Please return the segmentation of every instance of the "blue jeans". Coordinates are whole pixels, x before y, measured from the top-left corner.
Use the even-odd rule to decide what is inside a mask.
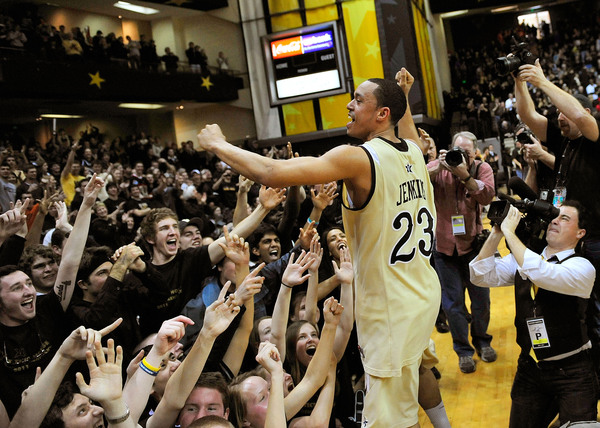
[[[487,333],[490,317],[490,304],[489,289],[475,286],[471,283],[468,264],[478,254],[473,251],[462,256],[456,255],[450,256],[434,251],[434,264],[442,286],[442,306],[447,315],[453,342],[454,351],[460,356],[470,356],[474,355],[474,349],[469,342],[469,324],[466,317],[465,304],[465,290],[468,291],[471,302],[472,321],[471,326],[471,334],[473,345],[478,349],[489,346],[493,337]]]
[[[527,355],[521,355],[511,392],[512,401],[509,428],[546,428],[558,411],[561,425],[568,422],[597,420],[597,400],[598,384],[589,351],[583,351],[578,354],[556,362],[540,362],[536,364],[534,360]]]

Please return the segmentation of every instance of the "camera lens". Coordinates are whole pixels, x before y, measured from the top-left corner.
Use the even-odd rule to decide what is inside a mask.
[[[522,143],[530,143],[530,134],[527,132],[523,132],[517,135],[517,140]]]
[[[445,159],[446,163],[452,167],[455,167],[459,165],[463,162],[463,156],[461,152],[457,150],[451,150],[446,153],[446,157]]]
[[[521,64],[520,59],[516,56],[512,56],[510,57],[501,57],[496,59],[495,63],[495,67],[496,73],[500,76],[508,75],[510,73],[518,69]]]

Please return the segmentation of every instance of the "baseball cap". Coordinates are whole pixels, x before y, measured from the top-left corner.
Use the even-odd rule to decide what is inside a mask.
[[[195,226],[202,232],[204,225],[204,223],[202,219],[198,217],[194,217],[190,219],[184,219],[180,221],[179,222],[179,228],[180,232],[184,232],[182,231],[187,227],[191,225]]]

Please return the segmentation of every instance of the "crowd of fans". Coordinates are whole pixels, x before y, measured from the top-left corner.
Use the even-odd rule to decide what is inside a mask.
[[[192,72],[207,75],[212,71],[225,72],[229,69],[228,60],[221,51],[212,66],[210,63],[204,49],[191,42],[185,53],[188,60],[187,64],[181,62],[178,56],[167,46],[163,55],[159,54],[154,40],[148,39],[142,34],[139,40],[134,40],[128,35],[124,38],[112,32],[105,35],[102,30],[97,30],[93,36],[89,28],[72,27],[69,31],[63,24],[57,28],[49,23],[43,18],[29,12],[19,17],[0,14],[0,47],[27,53],[39,59],[55,61],[94,61],[100,63],[116,63],[136,70],[155,71],[162,71],[161,61],[166,72],[173,73],[182,65]]]
[[[502,141],[506,135],[512,136],[518,123],[514,94],[514,80],[511,75],[501,76],[496,69],[496,59],[505,56],[513,51],[513,36],[518,43],[525,42],[528,50],[538,57],[548,79],[571,94],[583,94],[589,96],[595,109],[594,115],[600,119],[600,102],[597,97],[600,92],[600,77],[598,73],[600,66],[600,34],[595,27],[578,26],[563,21],[554,23],[555,27],[553,32],[549,24],[544,22],[539,30],[533,26],[521,25],[513,29],[499,32],[496,39],[476,48],[463,48],[449,54],[449,60],[452,78],[452,91],[445,94],[446,113],[460,130],[472,132],[481,139],[496,137]],[[553,113],[551,105],[541,91],[536,91],[534,100],[539,111],[543,113]]]
[[[7,412],[0,412],[0,428],[11,426],[51,426],[86,417],[90,426],[101,426],[103,413],[111,426],[132,426],[139,421],[146,426],[232,426],[281,426],[324,426],[337,419],[342,426],[359,426],[362,370],[352,326],[352,266],[341,221],[338,183],[328,183],[312,188],[268,189],[239,176],[218,158],[196,151],[192,142],[168,143],[145,133],[123,137],[105,136],[91,123],[75,139],[61,129],[43,146],[11,134],[0,141],[0,327],[3,339],[0,396]],[[448,112],[459,112],[460,124],[482,138],[511,135],[517,122],[512,78],[496,75],[493,60],[510,52],[509,31],[482,49],[461,49],[450,56],[454,89],[445,99]],[[0,15],[0,44],[29,50],[48,58],[78,55],[104,61],[112,58],[128,61],[131,67],[152,68],[158,57],[145,54],[154,42],[127,40],[99,32],[92,38],[75,27],[69,33],[27,16],[18,22]],[[586,94],[598,112],[600,35],[595,29],[563,28],[560,34],[544,26],[539,40],[530,28],[518,27],[516,38],[528,38],[530,50],[537,56],[549,79],[571,93]],[[191,42],[186,53],[192,71],[207,73],[207,54]],[[284,159],[294,155],[291,146],[262,150],[264,155]],[[498,156],[490,146],[480,155],[498,172]],[[537,108],[546,114],[551,107],[541,92],[533,93]],[[227,58],[219,53],[219,68],[228,70]],[[110,336],[105,357],[99,340]],[[37,366],[45,367],[39,380],[33,385]],[[73,376],[71,365],[86,376]]]
[[[17,327],[29,326],[26,335],[40,335],[44,348],[34,341],[29,350],[9,332],[4,332],[4,356],[16,362],[2,372],[2,401],[13,421],[30,421],[25,400],[15,416],[23,388],[34,379],[36,365],[67,365],[85,356],[86,344],[106,333],[97,333],[121,316],[122,324],[110,335],[120,347],[117,352],[111,340],[108,359],[103,363],[115,367],[134,359],[128,370],[129,379],[122,396],[110,405],[77,378],[80,392],[102,404],[109,421],[124,415],[126,402],[128,420],[148,420],[148,426],[188,426],[199,417],[212,414],[229,419],[237,426],[250,419],[254,426],[284,426],[265,424],[266,400],[257,410],[249,403],[258,399],[248,389],[267,396],[280,389],[283,418],[303,420],[306,426],[319,426],[329,420],[336,387],[336,365],[344,356],[352,327],[352,265],[347,255],[335,182],[312,189],[295,188],[278,190],[261,187],[237,175],[219,159],[202,156],[190,142],[164,147],[157,139],[144,133],[111,141],[90,123],[76,141],[60,129],[44,148],[12,138],[3,141],[0,153],[2,196],[2,236],[6,273],[0,272],[0,281],[22,281],[19,291],[27,308],[38,307],[30,317],[15,315]],[[351,427],[356,419],[351,379],[358,379],[362,373],[354,345],[338,369],[337,384],[344,383],[345,397],[338,399],[334,417]],[[52,426],[52,419],[69,419],[68,407],[80,397],[73,384],[58,386],[67,370],[49,375],[58,393],[42,426]],[[86,412],[93,421],[102,420],[101,409],[88,404]],[[45,328],[35,330],[49,316],[56,331],[50,339]],[[291,156],[291,146],[265,152],[274,157]],[[68,294],[63,310],[57,305],[64,293]],[[96,378],[89,358],[91,386]],[[234,231],[222,238],[223,225]],[[254,370],[258,359],[267,371]],[[337,358],[334,364],[328,361],[333,349]],[[331,291],[341,301],[326,299]],[[328,284],[326,294],[316,282]],[[82,324],[97,331],[75,329]],[[135,377],[155,378],[153,384]],[[272,345],[263,343],[270,333]],[[281,362],[291,376],[283,374]],[[276,378],[281,388],[273,387]]]

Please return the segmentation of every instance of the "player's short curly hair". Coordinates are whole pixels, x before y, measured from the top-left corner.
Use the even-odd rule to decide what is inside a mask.
[[[372,91],[377,100],[378,108],[387,107],[390,109],[390,120],[393,126],[404,116],[407,106],[407,100],[405,94],[396,81],[379,78],[372,78],[367,81],[374,83],[379,87]]]

